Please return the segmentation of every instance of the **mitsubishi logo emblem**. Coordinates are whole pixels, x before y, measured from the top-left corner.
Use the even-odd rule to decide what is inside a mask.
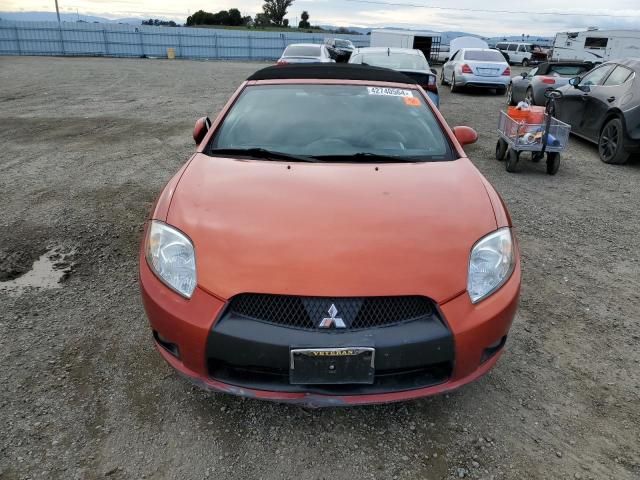
[[[337,329],[343,329],[347,327],[343,319],[336,317],[338,311],[335,304],[331,304],[330,308],[328,309],[329,317],[322,319],[318,326],[320,328],[327,329],[333,327]]]

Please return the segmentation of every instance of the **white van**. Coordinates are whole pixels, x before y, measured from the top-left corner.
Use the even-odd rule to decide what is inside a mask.
[[[510,63],[516,65],[529,66],[532,62],[532,58],[533,44],[522,42],[498,42],[495,47],[502,52],[507,54]]]

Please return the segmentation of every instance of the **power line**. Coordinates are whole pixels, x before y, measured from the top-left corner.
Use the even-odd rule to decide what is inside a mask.
[[[492,14],[497,13],[517,14],[538,15],[569,16],[596,17],[611,17],[618,18],[639,17],[640,13],[620,15],[606,14],[584,13],[556,12],[525,11],[505,10],[494,10],[467,8],[460,8],[435,6],[411,3],[393,2],[374,0],[344,0],[349,2],[391,6],[407,7],[439,10],[458,11],[488,13]]]

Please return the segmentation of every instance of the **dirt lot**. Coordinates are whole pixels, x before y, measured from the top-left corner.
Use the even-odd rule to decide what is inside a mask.
[[[442,94],[442,110],[451,125],[467,124],[477,129],[481,140],[466,151],[509,204],[523,253],[522,303],[503,357],[489,376],[453,394],[408,403],[348,409],[312,410],[204,393],[177,377],[155,352],[136,286],[136,256],[142,224],[156,194],[192,151],[191,129],[197,116],[216,113],[240,81],[261,64],[100,59],[0,58],[0,282],[1,287],[26,278],[59,288],[0,290],[0,478],[129,478],[332,479],[549,478],[640,479],[640,193],[640,161],[619,168],[601,163],[593,146],[573,138],[557,177],[547,177],[542,164],[525,163],[519,175],[508,174],[493,157],[497,116],[504,98],[484,93]],[[50,284],[51,268],[64,282]],[[35,272],[23,275],[43,253]]]

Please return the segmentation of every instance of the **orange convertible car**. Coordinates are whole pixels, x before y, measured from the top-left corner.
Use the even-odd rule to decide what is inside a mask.
[[[170,365],[203,388],[245,396],[314,406],[347,405],[400,401],[448,391],[479,378],[495,364],[504,346],[517,307],[520,284],[520,260],[510,218],[501,198],[466,156],[461,145],[477,140],[475,132],[466,126],[450,129],[421,86],[399,72],[362,66],[341,64],[271,67],[258,71],[240,86],[214,122],[201,118],[194,129],[197,151],[167,185],[159,197],[146,227],[140,255],[140,279],[142,296],[158,351]]]

